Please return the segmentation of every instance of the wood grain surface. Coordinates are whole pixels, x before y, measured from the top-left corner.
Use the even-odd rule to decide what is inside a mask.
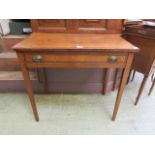
[[[82,49],[87,50],[85,49],[97,50],[97,49],[101,51],[104,50],[113,50],[118,51],[116,50],[121,50],[125,52],[130,51],[134,52],[139,49],[138,48],[122,38],[119,34],[104,34],[106,35],[98,34],[59,34],[39,33],[35,32],[37,33],[33,33],[23,41],[22,41],[14,46],[13,47],[14,50],[20,50],[21,52],[27,50],[40,50],[38,51],[42,50],[42,52],[45,50],[50,50],[65,49],[69,50],[70,49]]]

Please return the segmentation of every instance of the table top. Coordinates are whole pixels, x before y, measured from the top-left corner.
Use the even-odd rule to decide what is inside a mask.
[[[142,38],[151,39],[155,40],[155,25],[154,27],[141,25],[128,25],[124,27],[126,28],[125,29],[123,33],[124,34],[135,36],[142,37]]]
[[[124,51],[135,52],[140,49],[138,49],[138,48],[122,38],[120,34],[79,34],[51,33],[42,33],[34,32],[28,37],[24,40],[14,46],[13,47],[14,50],[19,51],[29,51],[36,50],[34,51],[47,50],[58,50],[62,49],[63,51],[64,49],[71,50],[80,49],[99,50],[113,50],[115,51],[120,50]]]

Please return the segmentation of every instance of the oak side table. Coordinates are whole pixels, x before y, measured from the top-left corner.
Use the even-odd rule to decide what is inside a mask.
[[[112,119],[114,121],[116,117],[118,111],[122,96],[127,80],[135,52],[137,52],[139,49],[127,41],[122,38],[119,34],[70,34],[56,33],[40,33],[34,32],[28,37],[24,40],[14,46],[13,48],[17,53],[20,66],[22,72],[29,97],[34,115],[36,121],[39,121],[39,116],[38,114],[34,96],[32,87],[29,75],[29,69],[32,68],[76,68],[74,69],[83,68],[124,68],[124,70],[117,96],[113,112]],[[44,86],[48,89],[48,85],[46,79],[44,82]]]

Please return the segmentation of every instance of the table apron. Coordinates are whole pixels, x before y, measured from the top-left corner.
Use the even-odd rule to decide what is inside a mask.
[[[98,63],[94,62],[93,64],[93,62],[89,63],[72,62],[66,63],[68,62],[61,62],[49,63],[43,62],[45,63],[31,63],[27,62],[26,65],[27,68],[125,68],[126,64],[124,63],[108,64],[110,63]]]

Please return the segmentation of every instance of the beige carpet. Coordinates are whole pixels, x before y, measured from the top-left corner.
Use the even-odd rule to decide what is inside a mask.
[[[61,94],[55,95],[35,95],[38,109],[40,117],[40,122],[35,122],[31,109],[30,105],[29,100],[26,94],[12,93],[0,94],[0,134],[66,134],[155,134],[155,89],[150,97],[147,96],[148,91],[151,84],[149,79],[142,97],[137,107],[133,105],[142,78],[142,74],[137,74],[134,82],[130,83],[126,87],[121,106],[119,111],[115,122],[111,122],[111,116],[116,96],[117,91],[111,93],[105,96],[99,94],[65,95]]]

